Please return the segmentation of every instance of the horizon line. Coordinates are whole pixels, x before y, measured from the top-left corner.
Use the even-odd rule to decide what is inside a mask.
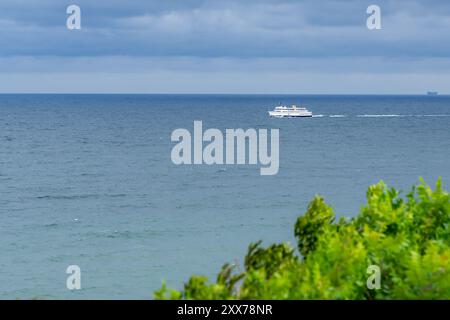
[[[250,95],[269,96],[274,95],[283,96],[281,95],[290,96],[320,96],[318,95],[327,96],[425,96],[429,97],[450,96],[450,93],[429,94],[428,92],[422,93],[251,93],[253,92],[245,93],[234,93],[230,92],[216,93],[175,93],[167,93],[163,92],[157,93],[133,92],[0,92],[0,95]]]

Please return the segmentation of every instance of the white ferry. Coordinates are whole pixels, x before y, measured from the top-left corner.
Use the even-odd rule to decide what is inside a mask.
[[[272,117],[282,118],[283,117],[312,117],[312,112],[303,107],[297,107],[295,104],[290,107],[280,105],[280,106],[275,107],[274,111],[269,111],[269,115]]]

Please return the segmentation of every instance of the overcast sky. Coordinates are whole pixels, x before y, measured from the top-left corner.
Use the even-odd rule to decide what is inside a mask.
[[[345,0],[304,1],[298,0],[93,0],[0,0],[0,92],[198,93],[420,93],[431,91],[450,93],[450,0],[391,0],[385,1]],[[367,8],[371,3],[381,6],[382,30],[368,30],[366,26]],[[71,3],[81,7],[81,30],[67,30],[66,25],[66,9]]]

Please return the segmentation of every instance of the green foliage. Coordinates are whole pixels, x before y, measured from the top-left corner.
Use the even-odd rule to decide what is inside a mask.
[[[301,254],[305,257],[309,254],[308,253],[315,250],[318,240],[327,230],[334,219],[334,214],[332,208],[327,205],[322,197],[316,196],[313,201],[309,205],[306,214],[298,219],[295,226],[295,235],[298,240],[298,248]]]
[[[154,294],[157,299],[450,299],[450,194],[443,189],[440,178],[433,190],[423,182],[402,199],[396,189],[390,189],[382,182],[369,187],[367,194],[367,204],[361,208],[360,214],[351,220],[342,219],[336,223],[332,208],[327,205],[321,197],[316,196],[310,204],[306,213],[298,218],[295,227],[295,234],[300,255],[295,255],[295,249],[285,243],[272,245],[263,249],[260,242],[250,245],[245,261],[245,270],[240,273],[235,271],[233,266],[226,264],[219,274],[215,283],[209,283],[205,277],[192,276],[182,291],[168,290],[165,285]],[[381,272],[379,289],[368,289],[367,282],[369,277],[368,268],[371,264],[378,266]]]

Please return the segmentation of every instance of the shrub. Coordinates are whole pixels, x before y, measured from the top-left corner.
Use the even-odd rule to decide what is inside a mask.
[[[433,190],[422,181],[403,199],[394,188],[389,188],[382,182],[369,187],[367,194],[367,203],[354,219],[340,219],[337,223],[332,209],[320,196],[316,196],[310,204],[306,213],[298,218],[295,225],[295,233],[299,255],[286,243],[272,245],[266,248],[261,247],[261,241],[250,245],[245,260],[245,271],[236,274],[233,265],[225,264],[214,283],[209,283],[205,277],[192,276],[181,291],[167,289],[165,285],[154,294],[156,299],[450,299],[450,196],[442,187],[441,178]],[[368,289],[367,282],[369,275],[367,268],[372,265],[378,266],[380,271],[380,289]]]

